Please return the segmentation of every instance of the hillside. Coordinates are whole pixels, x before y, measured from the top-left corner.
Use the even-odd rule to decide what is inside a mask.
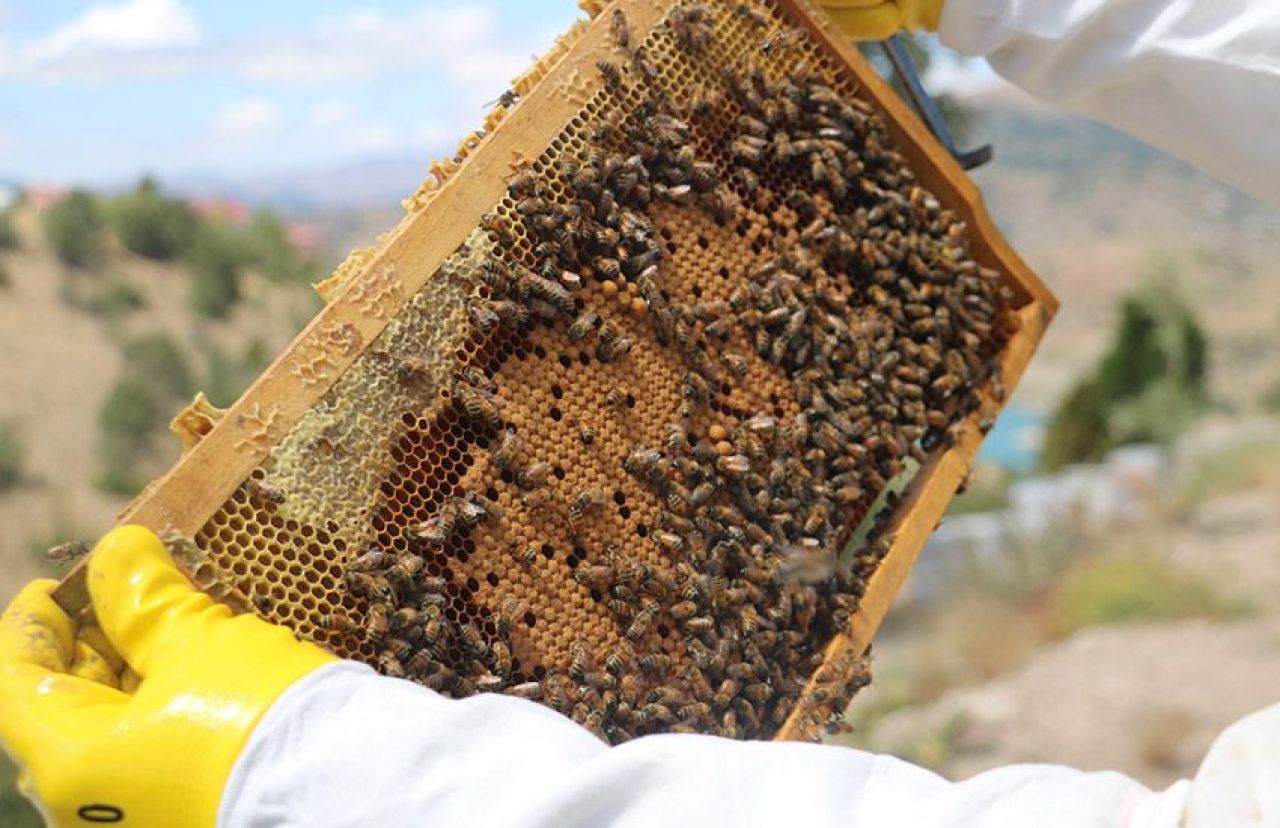
[[[1280,211],[1265,207],[1197,171],[1107,127],[1052,112],[1009,90],[974,103],[978,117],[974,134],[996,146],[996,161],[974,174],[994,217],[1017,249],[1062,300],[1061,311],[1024,380],[1018,401],[1025,407],[1043,409],[1061,396],[1072,379],[1097,357],[1113,319],[1116,300],[1145,277],[1163,277],[1180,287],[1196,308],[1212,342],[1212,392],[1221,401],[1242,412],[1255,408],[1259,395],[1280,380]]]
[[[108,527],[128,496],[99,486],[105,437],[101,422],[104,403],[127,372],[123,349],[141,342],[169,342],[176,348],[185,382],[209,390],[215,404],[228,405],[265,364],[265,358],[279,352],[320,305],[307,284],[273,282],[250,270],[241,276],[241,299],[224,319],[210,319],[193,312],[189,298],[191,277],[180,263],[158,263],[130,253],[111,240],[103,263],[91,271],[80,271],[60,263],[44,238],[37,209],[24,205],[14,217],[21,244],[18,250],[0,250],[0,265],[8,275],[8,284],[0,290],[0,422],[9,425],[24,450],[18,484],[0,492],[0,600],[7,601],[19,584],[48,568],[38,552],[52,543],[73,538],[91,538]],[[165,470],[179,454],[177,441],[163,433],[163,424],[146,437],[147,448],[136,456],[136,470],[144,479]],[[160,417],[164,422],[183,404],[176,394],[169,394]],[[173,377],[155,376],[153,384],[172,383]]]

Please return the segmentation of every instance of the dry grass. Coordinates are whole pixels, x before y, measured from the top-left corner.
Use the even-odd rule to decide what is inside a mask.
[[[1138,622],[1179,620],[1188,618],[1227,619],[1245,614],[1250,609],[1244,603],[1229,597],[1200,575],[1174,567],[1153,553],[1141,550],[1134,552],[1119,551],[1081,562],[1067,571],[1051,596],[1050,626],[1055,635],[1068,635],[1084,627]]]

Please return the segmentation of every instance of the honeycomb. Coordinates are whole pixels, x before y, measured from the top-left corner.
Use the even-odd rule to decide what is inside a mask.
[[[834,721],[851,695],[869,680],[864,652],[827,647],[850,623],[891,540],[898,484],[951,446],[962,423],[984,405],[980,392],[1001,386],[999,364],[1029,297],[1014,278],[974,261],[969,227],[916,180],[882,114],[865,102],[843,60],[810,34],[806,13],[789,3],[614,3],[520,80],[486,124],[507,130],[548,66],[574,59],[576,39],[608,30],[608,59],[577,63],[562,91],[578,109],[537,156],[511,158],[507,189],[460,245],[411,292],[395,266],[359,250],[321,290],[381,324],[375,337],[335,317],[315,323],[272,370],[319,397],[289,424],[249,393],[237,406],[238,450],[256,466],[192,534],[197,552],[254,611],[335,652],[455,696],[501,691],[542,701],[615,743],[649,732],[711,732],[768,739],[796,716],[801,698],[818,700],[805,734]],[[443,184],[485,153],[485,136],[475,133],[406,206],[430,219]]]

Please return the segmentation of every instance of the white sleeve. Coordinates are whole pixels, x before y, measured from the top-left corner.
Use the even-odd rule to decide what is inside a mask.
[[[1280,2],[1270,0],[946,0],[939,28],[941,42],[965,55],[985,56],[999,74],[1046,102],[1075,113],[1103,121],[1187,161],[1274,206],[1280,206]]]
[[[1047,765],[1012,766],[956,783],[896,759],[833,746],[734,741],[704,736],[672,735],[645,737],[612,749],[563,716],[534,703],[492,694],[455,702],[407,682],[380,677],[366,667],[349,662],[325,666],[286,691],[258,724],[228,780],[217,824],[236,828],[443,825],[571,827],[576,826],[900,826],[1111,826],[1171,828],[1179,822],[1186,793],[1180,786],[1158,795],[1120,774],[1079,772]]]

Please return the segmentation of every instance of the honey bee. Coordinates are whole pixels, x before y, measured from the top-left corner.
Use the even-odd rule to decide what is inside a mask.
[[[465,622],[456,626],[455,632],[458,643],[465,651],[474,657],[483,656],[487,651],[486,645],[483,636],[477,627],[472,622]]]
[[[381,603],[375,603],[369,606],[365,626],[365,640],[371,643],[376,643],[382,640],[389,630],[390,622],[390,610],[387,604]]]
[[[588,424],[579,424],[579,436],[583,444],[589,446],[594,443],[597,435],[594,427]]]
[[[513,543],[509,548],[512,555],[517,561],[526,565],[531,565],[536,562],[538,553],[538,548],[536,544],[530,543],[526,544],[523,548],[519,548]]]
[[[403,668],[408,675],[420,678],[425,677],[429,672],[434,664],[432,655],[430,651],[426,649],[420,649],[413,654],[407,661],[403,663]]]
[[[397,557],[395,564],[387,571],[387,576],[390,581],[402,587],[406,587],[412,584],[417,575],[423,570],[424,562],[422,557],[410,554],[404,554]]]
[[[656,66],[649,57],[643,47],[639,47],[632,52],[631,59],[632,64],[646,80],[651,82],[657,79],[659,73]]]
[[[363,573],[348,571],[345,575],[345,580],[349,589],[353,594],[376,601],[389,599],[392,593],[390,582],[386,578],[373,576]]]
[[[492,454],[492,462],[499,471],[504,471],[510,467],[521,449],[522,444],[515,432],[507,427],[501,434]]]
[[[510,282],[510,272],[506,265],[499,260],[490,258],[484,261],[481,266],[480,273],[480,281],[494,291],[501,293],[508,289]]]
[[[642,670],[646,672],[665,672],[670,670],[673,663],[671,657],[664,653],[647,653],[637,658],[637,666]]]
[[[607,87],[615,90],[620,88],[622,84],[622,72],[616,64],[605,60],[601,60],[596,62],[596,67],[604,81]]]
[[[600,490],[589,488],[579,492],[570,504],[568,512],[570,520],[575,523],[580,522],[588,509],[598,508],[604,505],[606,501],[605,495]]]
[[[567,331],[568,340],[572,343],[576,343],[588,335],[595,326],[599,318],[597,314],[588,311],[581,314],[569,327]]]
[[[377,661],[379,670],[385,675],[394,678],[404,678],[406,674],[405,668],[392,651],[388,650],[384,650],[379,653]]]
[[[86,541],[70,541],[50,547],[45,553],[46,560],[56,563],[68,563],[82,559],[90,553],[90,547]]]
[[[543,695],[543,690],[542,683],[537,681],[528,681],[505,688],[504,692],[508,695],[523,699],[535,701],[540,700]]]
[[[672,605],[668,611],[671,616],[677,620],[682,621],[690,618],[697,614],[698,610],[697,604],[690,600],[684,600]]]
[[[536,490],[523,493],[519,499],[521,506],[526,509],[533,510],[543,508],[550,505],[553,498],[549,490],[543,489],[536,489]]]
[[[729,454],[721,457],[716,460],[716,466],[717,470],[726,475],[732,477],[740,477],[751,471],[751,462],[746,456],[739,454]]]
[[[639,641],[648,631],[656,615],[656,605],[647,603],[635,616],[625,632],[626,638],[633,642]]]
[[[724,103],[724,96],[719,90],[709,89],[702,89],[692,98],[691,110],[695,115],[705,116],[722,107]]]
[[[510,649],[504,642],[494,641],[490,646],[488,651],[493,671],[504,680],[510,678],[512,671],[512,655]]]
[[[462,379],[472,386],[486,393],[493,394],[497,392],[497,385],[480,369],[474,366],[468,365],[462,367],[459,372]]]
[[[684,538],[680,535],[669,531],[653,531],[650,536],[657,545],[665,551],[670,553],[674,553],[678,552],[684,548],[685,544]]]
[[[738,4],[735,8],[735,15],[753,25],[760,27],[767,26],[769,22],[768,16],[763,12],[748,3],[743,2]]]
[[[387,568],[395,562],[395,556],[384,551],[379,546],[371,546],[369,550],[357,557],[348,564],[348,569],[357,572],[369,572]]]
[[[497,98],[482,105],[486,108],[490,108],[496,106],[506,109],[513,107],[519,100],[520,96],[513,90],[507,89]]]
[[[600,342],[597,349],[597,358],[603,363],[610,363],[619,357],[624,356],[630,352],[634,344],[632,338],[625,336],[618,336],[606,342]]]
[[[355,632],[358,628],[354,621],[344,612],[340,610],[337,610],[324,616],[323,624],[324,628],[330,631],[343,634],[349,634]]]
[[[672,9],[668,18],[668,25],[676,37],[677,43],[683,48],[689,51],[699,51],[708,47],[714,38],[710,8],[707,4],[700,3],[684,6],[678,6]]]
[[[607,407],[617,412],[621,413],[624,409],[629,407],[628,402],[629,395],[622,389],[615,387],[609,390],[606,394],[604,402]]]
[[[245,483],[251,495],[277,505],[283,503],[286,496],[284,490],[278,486],[267,481],[251,478]]]
[[[518,470],[515,479],[518,486],[525,489],[532,489],[541,486],[552,473],[552,466],[544,461],[537,461]]]
[[[486,504],[496,507],[495,503],[486,498],[482,499],[473,494],[466,499],[454,499],[455,510],[458,517],[466,527],[474,527],[487,518],[491,516]],[[495,513],[492,517],[498,517]],[[500,507],[496,510],[501,512]]]
[[[477,422],[484,423],[495,429],[501,427],[502,423],[499,399],[493,395],[462,382],[455,382],[451,389],[453,395],[461,404],[468,417]]]
[[[406,530],[406,534],[410,539],[423,541],[433,545],[443,545],[452,533],[455,519],[452,513],[447,514],[443,511],[421,523],[413,525]]]
[[[479,226],[498,241],[508,245],[514,241],[511,224],[507,218],[497,213],[485,213],[481,218]]]
[[[748,164],[757,164],[763,159],[768,143],[765,139],[749,135],[740,135],[731,142],[730,149],[735,158]]]

